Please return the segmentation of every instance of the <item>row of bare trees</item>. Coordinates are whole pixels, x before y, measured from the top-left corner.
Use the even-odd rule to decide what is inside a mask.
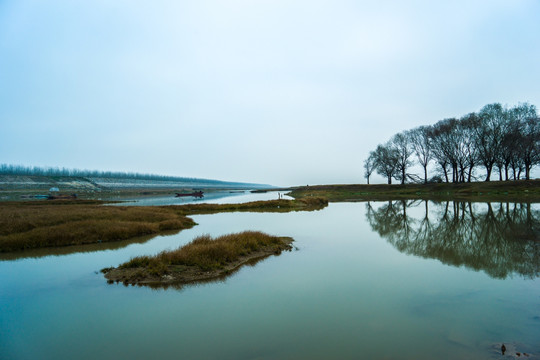
[[[493,172],[497,170],[499,174],[499,181],[524,178],[529,180],[532,167],[540,165],[540,119],[535,106],[528,103],[521,103],[511,108],[505,107],[498,103],[485,105],[478,113],[471,113],[459,118],[451,118],[442,120],[433,125],[419,127],[396,134],[387,143],[379,145],[372,151],[364,162],[364,175],[368,183],[371,175],[375,172],[386,178],[390,185],[393,178],[403,184],[407,182],[428,182],[428,168],[430,164],[435,164],[437,173],[431,180],[436,181],[457,182],[469,182],[477,178],[476,173],[479,169],[485,174],[485,181],[490,181]],[[423,178],[408,171],[415,163],[423,167]]]
[[[202,179],[182,177],[168,176],[152,174],[145,174],[130,172],[114,172],[108,171],[86,170],[72,169],[53,167],[47,167],[29,166],[6,164],[0,164],[0,175],[23,176],[48,176],[71,177],[109,178],[120,179],[128,179],[150,181],[167,181],[190,182],[197,182],[207,184],[220,184],[224,182],[216,180]]]

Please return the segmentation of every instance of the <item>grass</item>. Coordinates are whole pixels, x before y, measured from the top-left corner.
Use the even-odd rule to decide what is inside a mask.
[[[218,237],[214,239],[207,235],[197,237],[191,242],[173,251],[165,251],[153,256],[138,256],[125,263],[120,265],[117,269],[109,268],[102,270],[109,280],[133,282],[143,282],[161,281],[164,275],[171,274],[165,281],[190,281],[219,276],[230,271],[252,259],[273,254],[279,254],[282,250],[291,249],[290,243],[293,239],[272,236],[264,233],[252,231],[230,234]]]
[[[289,195],[297,199],[304,199],[312,197],[323,197],[332,202],[402,199],[456,200],[481,201],[517,201],[536,202],[540,201],[540,180],[521,180],[517,181],[501,181],[462,183],[411,184],[399,185],[386,185],[382,184],[370,185],[331,185],[309,186],[295,188]]]
[[[0,203],[0,252],[6,252],[45,247],[76,245],[124,240],[146,235],[156,234],[169,230],[179,230],[189,228],[196,224],[193,220],[166,209],[146,207],[127,207],[105,206],[83,203],[70,203],[31,202],[27,203]]]
[[[166,206],[181,214],[185,215],[208,214],[224,212],[284,212],[297,211],[316,210],[321,209],[328,205],[328,200],[321,197],[311,197],[294,200],[277,200],[259,201],[237,204],[192,204],[176,206]]]
[[[166,231],[187,229],[196,224],[188,215],[238,211],[248,211],[281,212],[319,209],[327,205],[327,201],[319,198],[309,198],[311,199],[262,201],[242,204],[204,204],[177,206],[147,207],[127,206],[102,206],[102,203],[94,201],[42,201],[20,202],[0,202],[0,252],[8,252],[48,247],[91,244],[127,240],[146,235],[156,235]]]

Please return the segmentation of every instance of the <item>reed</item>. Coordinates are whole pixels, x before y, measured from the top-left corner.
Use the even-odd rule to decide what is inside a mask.
[[[39,203],[0,203],[0,252],[5,252],[44,247],[76,245],[124,240],[146,235],[156,234],[168,230],[180,230],[194,226],[195,222],[191,219],[166,209],[146,207],[123,207],[80,204],[64,204],[60,205]]]
[[[276,200],[258,201],[246,203],[234,204],[192,204],[177,206],[168,206],[165,208],[169,208],[181,214],[189,215],[219,213],[220,212],[281,212],[318,210],[328,206],[328,200],[323,197],[307,197],[294,200]]]
[[[206,214],[238,211],[261,212],[280,212],[318,210],[329,203],[323,198],[308,198],[310,199],[261,201],[241,204],[205,204],[153,207],[123,206],[104,206],[100,203],[82,201],[0,202],[0,252],[9,252],[37,248],[76,245],[127,240],[146,235],[158,234],[165,231],[186,229],[194,226],[195,222],[186,215]]]
[[[120,281],[134,283],[171,282],[194,281],[223,275],[251,260],[274,254],[280,254],[282,250],[291,250],[291,238],[278,237],[255,231],[246,231],[213,238],[208,235],[199,236],[189,243],[175,250],[162,252],[154,256],[141,256],[135,257],[115,268],[108,268],[101,270],[106,274],[106,278],[112,281]]]

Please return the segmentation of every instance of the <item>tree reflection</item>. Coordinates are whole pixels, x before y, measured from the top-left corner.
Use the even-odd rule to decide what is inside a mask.
[[[502,279],[514,274],[529,278],[539,277],[540,271],[540,211],[532,208],[530,203],[491,203],[481,204],[466,202],[452,202],[438,203],[418,200],[414,201],[400,200],[375,205],[369,201],[366,205],[366,216],[371,228],[401,252],[412,255],[437,259],[446,264],[484,271],[491,277]],[[408,215],[414,209],[415,216]]]

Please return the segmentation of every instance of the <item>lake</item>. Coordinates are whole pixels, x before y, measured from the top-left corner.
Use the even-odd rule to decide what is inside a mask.
[[[230,213],[192,216],[199,225],[175,234],[121,244],[118,248],[97,247],[88,252],[58,255],[42,252],[33,254],[33,258],[3,255],[0,265],[0,359],[91,359],[146,358],[227,359],[500,359],[502,342],[509,351],[533,354],[529,359],[540,358],[540,204],[393,201],[382,202],[331,203],[326,209],[310,212],[274,213]],[[202,234],[216,236],[246,230],[258,230],[274,235],[293,237],[295,249],[242,268],[226,279],[203,284],[164,289],[108,284],[99,270],[123,262],[136,255],[146,255],[177,247]]]

